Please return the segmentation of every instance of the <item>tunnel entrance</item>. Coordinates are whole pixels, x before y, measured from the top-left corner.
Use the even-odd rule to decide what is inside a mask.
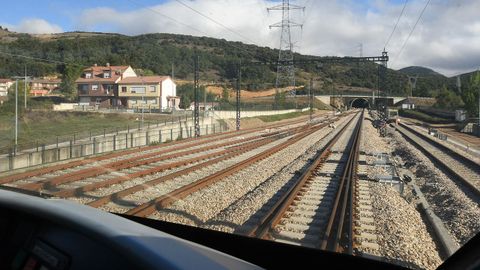
[[[351,108],[366,108],[370,107],[368,100],[361,98],[357,99],[354,99],[351,103]]]

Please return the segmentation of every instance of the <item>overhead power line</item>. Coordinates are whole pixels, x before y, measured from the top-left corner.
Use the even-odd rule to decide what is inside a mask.
[[[405,0],[403,7],[399,16],[389,37],[388,38],[384,46],[384,48],[387,48],[388,44],[390,41],[394,33],[395,32],[399,22],[404,12],[408,2],[408,0]]]
[[[409,34],[407,38],[403,44],[399,52],[396,56],[394,60],[392,62],[399,58],[409,40],[417,25],[424,13],[429,4],[430,0],[428,0],[425,5],[420,14],[414,25]]]
[[[242,34],[228,27],[214,19],[204,14],[180,0],[174,0],[179,3],[185,7],[189,9],[203,17],[211,21],[225,29],[234,34],[239,36],[255,45],[256,45],[255,41],[254,41]]]
[[[197,28],[191,26],[173,18],[162,13],[152,8],[143,6],[141,4],[134,0],[127,0],[132,3],[133,3],[138,6],[145,9],[162,16],[172,21],[191,29],[197,32],[201,33],[206,36],[209,36],[210,34]],[[268,59],[258,56],[254,55],[253,53],[241,47],[235,45],[230,42],[225,43],[231,47],[237,49],[241,51],[243,51],[249,55],[254,59],[258,58],[263,60],[267,60]],[[214,20],[205,15],[204,15],[190,7],[182,2],[178,1],[181,4],[205,17],[218,23]],[[229,29],[229,31],[232,31],[238,35],[242,35],[239,33],[237,33],[233,30],[221,24],[219,24],[223,27]],[[253,42],[252,41],[253,45],[259,46]]]
[[[190,29],[208,36],[208,33],[201,30],[190,25],[184,23],[174,18],[164,14],[152,8],[148,7],[142,5],[136,1],[132,0],[127,0],[130,2],[140,7],[155,13],[164,17],[170,20],[186,27]]]
[[[7,55],[7,56],[16,57],[33,60],[52,63],[58,64],[69,65],[73,65],[81,67],[83,67],[83,65],[78,64],[74,63],[70,63],[62,61],[49,59],[45,58],[34,57],[20,54],[16,54],[2,51],[0,51],[0,54]]]

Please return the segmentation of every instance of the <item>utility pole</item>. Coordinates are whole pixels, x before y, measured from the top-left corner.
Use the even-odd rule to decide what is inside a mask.
[[[241,73],[240,66],[239,66],[237,71],[236,90],[236,129],[237,131],[240,130],[240,106],[241,82]]]
[[[313,89],[313,78],[310,78],[309,87],[309,116],[310,122],[312,122],[313,116],[313,96],[314,98]]]
[[[200,136],[199,115],[199,56],[195,56],[194,63],[194,69],[195,67],[194,76],[194,123],[195,137],[199,137]]]
[[[27,108],[27,67],[25,63],[25,67],[24,82],[24,106],[26,110]]]
[[[456,78],[456,84],[458,92],[459,93],[461,93],[462,92],[461,87],[461,77],[459,74]]]
[[[304,11],[305,7],[290,4],[288,0],[283,0],[282,4],[267,8],[267,11],[276,10],[282,10],[282,19],[280,22],[270,25],[269,28],[277,27],[281,28],[281,32],[279,52],[279,56],[277,66],[277,74],[275,86],[276,90],[276,96],[278,96],[279,89],[278,88],[283,85],[287,87],[292,86],[291,95],[295,96],[295,71],[293,63],[293,46],[290,29],[292,27],[301,27],[303,26],[290,20],[290,10],[296,10],[300,9]]]
[[[15,90],[15,139],[14,152],[16,155],[18,143],[18,79],[16,79]]]
[[[144,125],[144,108],[145,106],[144,101],[144,97],[145,93],[147,90],[145,86],[144,85],[143,76],[142,79],[142,87],[144,87],[144,93],[142,95],[142,102],[141,107],[142,105],[141,118],[141,128],[143,131]]]

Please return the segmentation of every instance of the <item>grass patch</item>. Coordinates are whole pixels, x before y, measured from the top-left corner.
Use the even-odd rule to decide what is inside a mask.
[[[399,115],[405,117],[417,119],[422,121],[425,122],[433,124],[440,124],[451,123],[452,121],[453,120],[442,118],[441,118],[424,113],[419,111],[413,110],[399,110]]]
[[[140,116],[131,114],[108,114],[81,112],[65,112],[43,111],[30,111],[25,113],[19,119],[18,145],[20,150],[36,147],[37,144],[55,144],[58,136],[59,142],[73,140],[75,134],[75,139],[87,138],[91,135],[103,135],[104,131],[108,134],[118,131],[139,129],[141,122],[135,119],[140,119]],[[5,153],[14,145],[14,134],[15,122],[13,114],[7,115],[0,115],[0,153]],[[144,122],[144,126],[151,125],[155,125],[165,119],[170,119],[169,116],[161,115],[149,115],[145,114]]]
[[[306,112],[294,112],[283,114],[272,115],[266,116],[259,116],[255,118],[257,118],[265,122],[273,122],[282,120],[287,119],[294,118],[305,115],[309,115],[309,111],[304,111]]]

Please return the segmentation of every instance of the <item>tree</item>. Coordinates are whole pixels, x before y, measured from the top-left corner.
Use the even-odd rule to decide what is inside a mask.
[[[286,102],[286,93],[284,92],[277,92],[275,95],[275,109],[284,109]]]
[[[221,102],[228,103],[229,101],[229,91],[226,86],[223,86],[221,101]]]
[[[15,112],[15,87],[16,87],[15,83],[9,88],[8,93],[8,100],[1,105],[0,107],[0,111],[2,114],[13,115]],[[25,111],[24,102],[25,93],[24,88],[24,82],[22,81],[18,81],[18,111],[20,116],[22,116],[23,115]],[[28,86],[27,87],[27,100],[29,96]]]
[[[68,65],[68,64],[63,66],[62,75],[62,82],[60,86],[60,91],[61,91],[67,100],[72,101],[76,101],[78,95],[76,86],[75,81],[81,75],[82,71],[82,67],[81,67],[77,65]]]
[[[443,109],[447,109],[452,110],[457,109],[463,106],[464,104],[460,96],[456,95],[453,91],[448,90],[446,86],[443,86],[441,90],[437,95],[436,100],[437,98],[437,104],[436,102],[435,106]]]
[[[462,92],[462,97],[463,101],[465,104],[465,108],[467,112],[470,117],[476,117],[478,114],[479,106],[478,102],[479,98],[480,80],[480,72],[478,71],[471,76],[469,84],[465,87],[464,88]]]

